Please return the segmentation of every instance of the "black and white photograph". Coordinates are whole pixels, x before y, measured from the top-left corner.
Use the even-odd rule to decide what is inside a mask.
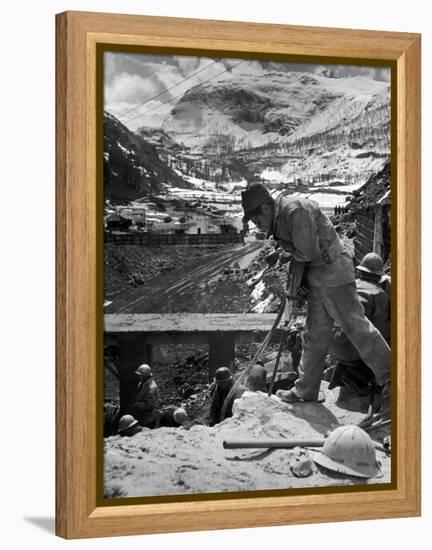
[[[103,254],[104,285],[103,298],[103,485],[104,499],[240,493],[370,485],[385,489],[392,481],[391,440],[392,400],[391,307],[392,243],[392,68],[377,65],[160,54],[105,50],[103,57]]]

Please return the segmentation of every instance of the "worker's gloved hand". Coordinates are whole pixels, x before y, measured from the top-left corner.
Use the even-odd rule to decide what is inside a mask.
[[[308,288],[304,286],[300,286],[297,291],[296,296],[297,299],[306,300],[308,297],[309,292]]]
[[[266,262],[270,268],[271,267],[272,267],[277,263],[279,259],[280,253],[278,250],[274,250],[266,256]]]

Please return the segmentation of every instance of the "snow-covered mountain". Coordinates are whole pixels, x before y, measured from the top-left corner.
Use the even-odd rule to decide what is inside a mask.
[[[333,78],[311,73],[267,71],[237,74],[233,71],[231,75],[193,87],[183,95],[164,122],[162,129],[176,140],[194,149],[202,149],[213,134],[223,133],[235,138],[235,149],[263,146],[270,143],[295,143],[322,134],[340,132],[345,135],[360,130],[367,123],[371,130],[376,126],[388,126],[390,118],[389,83],[362,76],[343,78]]]
[[[160,128],[142,127],[133,132],[110,114],[105,114],[105,144],[106,172],[110,177],[106,184],[112,198],[127,199],[161,191],[165,182],[170,187],[206,187],[194,181],[205,180],[221,185],[258,176],[265,181],[300,182],[308,187],[341,183],[356,188],[381,169],[390,156],[390,84],[367,76],[336,77],[327,71],[315,73],[278,70],[278,65],[265,67],[255,64],[246,64],[241,73],[232,72],[193,87],[183,94]]]

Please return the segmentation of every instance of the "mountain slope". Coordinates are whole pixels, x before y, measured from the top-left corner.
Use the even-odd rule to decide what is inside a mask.
[[[159,156],[154,145],[145,140],[141,135],[132,132],[110,113],[104,112],[104,176],[105,198],[116,201],[132,200],[147,194],[160,192],[164,184],[180,187],[190,187],[190,185],[171,169]]]
[[[255,147],[271,143],[292,143],[319,133],[344,129],[353,121],[369,112],[370,118],[376,110],[384,108],[386,124],[389,120],[389,84],[361,76],[346,78],[333,78],[307,73],[277,71],[239,75],[234,74],[192,88],[184,94],[164,122],[163,129],[176,140],[190,147],[202,149],[212,133],[222,132],[236,138],[236,148]]]

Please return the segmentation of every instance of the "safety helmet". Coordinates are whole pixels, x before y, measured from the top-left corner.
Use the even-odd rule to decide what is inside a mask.
[[[331,470],[341,473],[366,478],[374,477],[379,471],[374,444],[369,435],[359,427],[354,425],[347,425],[336,428],[329,436],[325,442],[321,453],[314,459],[316,463]]]
[[[187,412],[182,408],[180,407],[174,410],[173,417],[176,423],[180,425],[184,424],[188,418]]]
[[[262,364],[257,363],[249,370],[248,381],[248,386],[251,391],[259,391],[266,392],[267,388],[266,389],[267,372],[265,368]]]
[[[147,364],[143,364],[139,366],[135,372],[135,374],[141,375],[147,377],[145,378],[150,378],[152,375],[152,371],[149,365]]]
[[[138,424],[138,422],[132,415],[128,414],[126,414],[121,417],[118,424],[118,428],[117,433],[121,433]]]
[[[225,367],[221,367],[216,370],[215,374],[215,378],[216,382],[220,382],[227,381],[232,379],[232,374],[229,368]]]
[[[381,277],[384,275],[384,270],[383,261],[380,255],[376,253],[372,252],[365,255],[357,269],[364,272],[371,273],[377,275]]]

